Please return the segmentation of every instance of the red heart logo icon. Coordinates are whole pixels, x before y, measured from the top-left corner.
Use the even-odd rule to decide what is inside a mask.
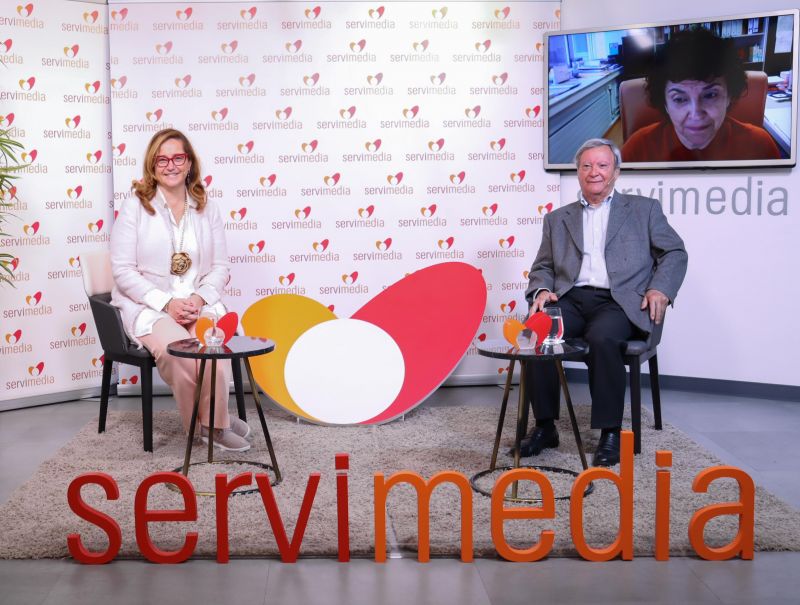
[[[369,218],[371,217],[373,213],[375,208],[374,205],[369,205],[368,207],[364,208],[359,208],[358,213],[361,218]]]
[[[512,313],[516,306],[516,301],[512,301],[510,302],[501,304],[501,311],[506,312],[507,309],[510,314],[511,311]]]
[[[492,78],[494,84],[498,86],[504,85],[506,81],[508,76],[507,72],[504,72],[503,74],[497,75]]]
[[[203,178],[203,182],[205,186],[205,187],[209,187],[213,179],[212,175],[207,175],[207,176]]]
[[[419,210],[424,217],[429,218],[433,216],[436,212],[437,208],[437,204],[433,204],[427,207],[423,207]]]
[[[403,172],[398,172],[397,174],[393,175],[391,175],[391,174],[387,176],[387,181],[392,185],[397,185],[402,181],[403,177]]]
[[[477,338],[480,342],[484,342],[485,341],[487,337],[486,333],[482,333],[478,335]]]

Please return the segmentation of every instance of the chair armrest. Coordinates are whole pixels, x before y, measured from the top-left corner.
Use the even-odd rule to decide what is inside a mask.
[[[656,347],[657,347],[660,342],[662,335],[665,317],[660,324],[653,323],[653,329],[649,334],[647,340],[647,350],[651,350]]]

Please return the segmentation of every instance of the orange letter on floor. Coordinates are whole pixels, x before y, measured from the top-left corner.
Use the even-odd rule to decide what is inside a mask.
[[[121,529],[114,519],[107,515],[88,506],[81,498],[80,491],[83,486],[90,483],[99,484],[105,491],[107,499],[114,500],[119,499],[119,491],[118,486],[113,477],[105,473],[94,472],[83,474],[75,478],[69,485],[67,495],[69,505],[72,511],[81,518],[99,527],[107,534],[109,543],[108,549],[104,552],[93,552],[86,549],[81,542],[80,534],[68,534],[67,539],[68,551],[78,561],[85,564],[104,564],[114,559],[121,547]]]
[[[136,491],[134,507],[136,540],[142,555],[150,561],[156,563],[180,563],[189,558],[195,549],[198,539],[198,532],[187,532],[183,547],[177,551],[164,551],[157,548],[150,539],[147,523],[153,522],[182,521],[197,521],[197,506],[195,493],[192,485],[188,478],[178,472],[157,472],[145,478]],[[160,483],[171,483],[178,487],[183,497],[184,503],[184,510],[155,510],[151,511],[147,509],[147,500],[149,489],[154,485]]]
[[[739,483],[740,501],[709,505],[696,511],[689,523],[689,539],[698,556],[708,560],[724,560],[732,558],[738,554],[743,559],[752,559],[754,546],[754,485],[750,476],[742,470],[731,466],[719,466],[706,469],[698,473],[691,488],[696,492],[705,493],[712,481],[721,478],[733,478]],[[724,546],[716,548],[708,546],[704,540],[704,530],[707,523],[716,516],[734,514],[739,515],[739,530],[733,541]]]
[[[499,555],[507,560],[517,562],[528,562],[537,561],[545,557],[551,551],[554,540],[554,532],[550,530],[542,531],[539,537],[539,542],[527,549],[516,549],[508,545],[504,536],[504,520],[509,519],[528,519],[555,518],[555,503],[552,485],[542,472],[532,469],[513,469],[502,474],[496,481],[492,491],[491,514],[491,530],[493,542]],[[504,507],[504,496],[507,488],[512,482],[524,480],[532,481],[538,484],[542,497],[542,507]]]
[[[374,492],[375,562],[386,562],[386,503],[389,490],[398,483],[407,483],[416,489],[418,502],[418,562],[429,562],[430,550],[429,534],[430,530],[430,499],[434,488],[441,483],[451,482],[459,489],[461,498],[461,561],[470,563],[473,559],[472,522],[473,518],[472,491],[467,478],[461,473],[454,471],[442,471],[435,474],[427,482],[417,473],[409,471],[399,471],[385,480],[382,473],[374,473]]]
[[[621,431],[621,458],[619,475],[606,468],[592,468],[582,472],[576,479],[571,490],[570,511],[570,525],[573,542],[580,556],[589,561],[608,561],[621,554],[623,560],[633,560],[633,433],[629,431]],[[586,542],[583,527],[583,511],[584,491],[590,482],[605,479],[612,481],[618,487],[620,502],[619,530],[616,540],[607,547],[600,549],[590,548]],[[601,501],[595,504],[602,507],[607,503]]]

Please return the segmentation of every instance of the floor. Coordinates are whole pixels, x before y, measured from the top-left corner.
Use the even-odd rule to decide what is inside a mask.
[[[159,566],[140,561],[119,561],[97,567],[79,565],[70,560],[0,561],[0,605],[98,603],[113,599],[116,604],[181,603],[315,604],[437,604],[594,603],[796,603],[800,589],[800,553],[756,553],[754,561],[707,562],[696,558],[674,558],[666,563],[643,557],[630,562],[589,563],[579,559],[550,559],[529,565],[482,559],[470,564],[442,559],[419,565],[410,553],[400,553],[411,558],[397,558],[380,565],[364,559],[342,564],[332,560],[301,560],[292,566],[271,560],[233,560],[227,565],[197,559],[178,566]],[[747,471],[756,481],[800,510],[800,478],[795,461],[800,459],[800,403],[670,391],[662,393],[665,418],[722,459]],[[40,462],[52,455],[88,421],[96,419],[98,402],[87,400],[0,413],[0,504],[31,475]],[[502,392],[496,387],[440,388],[425,405],[497,405]],[[139,409],[139,399],[118,398],[111,402],[111,409]],[[575,400],[589,399],[585,384],[573,388]],[[169,396],[156,399],[156,407],[170,409],[174,404]]]

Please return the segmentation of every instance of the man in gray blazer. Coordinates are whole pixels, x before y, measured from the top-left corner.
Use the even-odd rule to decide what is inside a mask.
[[[653,324],[662,322],[667,305],[673,303],[686,272],[688,257],[682,240],[668,223],[658,200],[615,192],[614,184],[620,173],[621,154],[616,145],[607,139],[590,139],[576,153],[577,174],[582,198],[545,215],[541,245],[530,271],[526,296],[532,314],[550,305],[560,306],[563,315],[565,337],[581,337],[590,345],[587,361],[592,404],[591,427],[601,429],[601,437],[593,461],[596,466],[612,466],[619,461],[619,434],[623,412],[626,378],[623,356],[623,343],[638,334],[650,332]],[[554,364],[529,364],[527,386],[532,398],[536,425],[522,443],[522,456],[536,455],[545,448],[558,446],[559,440],[554,421],[559,415],[559,385]]]

